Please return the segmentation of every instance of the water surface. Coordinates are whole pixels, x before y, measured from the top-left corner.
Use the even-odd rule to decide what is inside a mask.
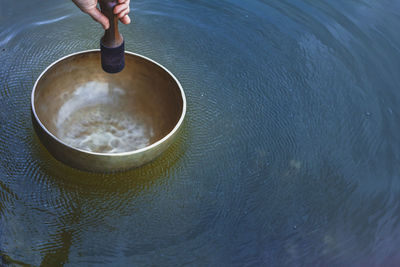
[[[254,0],[192,1],[140,0],[131,2],[133,24],[121,27],[127,50],[152,58],[172,71],[181,82],[188,100],[188,111],[183,133],[175,144],[157,160],[142,168],[119,174],[93,174],[77,171],[56,161],[39,142],[33,131],[30,116],[30,95],[34,81],[49,63],[71,53],[98,47],[103,29],[68,1],[0,1],[0,265],[87,266],[149,266],[395,266],[400,263],[400,134],[400,34],[400,2],[395,0],[281,1]]]

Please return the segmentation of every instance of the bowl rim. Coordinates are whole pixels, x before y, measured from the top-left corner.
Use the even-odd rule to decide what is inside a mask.
[[[116,157],[132,155],[142,153],[146,151],[151,150],[156,147],[168,140],[172,136],[178,131],[184,120],[186,113],[187,108],[186,97],[182,87],[180,83],[173,73],[165,67],[159,63],[145,56],[135,53],[129,51],[125,51],[125,54],[128,54],[139,57],[148,61],[160,67],[172,77],[178,86],[181,94],[183,104],[182,109],[181,115],[178,121],[173,129],[169,133],[159,140],[148,146],[135,150],[123,152],[113,153],[105,153],[95,152],[89,151],[74,147],[66,143],[57,137],[52,133],[43,125],[38,116],[36,112],[34,102],[35,98],[35,94],[38,83],[42,78],[47,71],[55,65],[60,62],[66,59],[77,55],[94,52],[100,52],[100,49],[91,49],[77,52],[65,56],[55,61],[48,66],[38,77],[34,84],[31,95],[31,106],[32,112],[36,121],[45,132],[52,138],[59,143],[73,150],[81,152],[86,154],[98,156]]]

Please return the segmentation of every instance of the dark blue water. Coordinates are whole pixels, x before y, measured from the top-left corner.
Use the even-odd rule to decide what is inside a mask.
[[[278,1],[257,0],[251,1],[224,0],[218,1],[135,1],[131,3],[133,22],[128,26],[121,26],[128,50],[150,57],[170,69],[182,83],[188,102],[188,113],[183,132],[176,143],[161,157],[145,167],[118,174],[91,174],[75,170],[56,161],[39,142],[33,131],[30,116],[30,94],[35,80],[45,67],[61,57],[71,53],[98,47],[103,29],[68,1],[32,0],[0,1],[0,266],[59,266],[185,266],[398,266],[400,262],[400,37],[400,2],[396,0]]]

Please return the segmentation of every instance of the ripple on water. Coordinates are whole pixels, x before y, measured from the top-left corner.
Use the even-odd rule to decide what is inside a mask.
[[[3,12],[10,20],[7,29],[0,30],[0,150],[2,157],[0,164],[0,250],[14,258],[33,265],[67,263],[73,265],[102,264],[175,265],[185,263],[195,265],[251,264],[256,265],[363,265],[361,259],[374,259],[366,263],[392,263],[389,255],[397,255],[399,219],[397,215],[399,142],[396,104],[399,100],[397,71],[399,35],[392,28],[399,23],[398,18],[381,3],[348,2],[344,3],[268,1],[262,0],[246,4],[235,1],[203,2],[140,1],[133,4],[135,20],[132,25],[121,27],[129,50],[149,56],[167,67],[179,78],[187,95],[188,113],[181,136],[162,156],[142,168],[114,174],[94,174],[77,171],[56,161],[38,141],[31,128],[29,101],[33,82],[43,69],[55,60],[70,53],[97,47],[102,29],[69,2],[38,9],[33,3],[14,3],[12,7],[27,4],[31,16],[21,16],[19,9],[6,6]],[[83,132],[78,129],[62,133],[74,139]],[[92,114],[104,112],[104,106]],[[94,124],[97,115],[89,118]]]

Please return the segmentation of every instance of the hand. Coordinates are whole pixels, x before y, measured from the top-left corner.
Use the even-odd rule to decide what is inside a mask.
[[[82,11],[90,15],[94,20],[98,22],[102,25],[104,29],[108,29],[110,25],[108,18],[103,14],[101,12],[97,7],[98,0],[72,0]],[[118,2],[113,11],[117,16],[122,23],[127,24],[131,22],[130,18],[128,14],[130,10],[129,6],[130,0],[117,0]]]

